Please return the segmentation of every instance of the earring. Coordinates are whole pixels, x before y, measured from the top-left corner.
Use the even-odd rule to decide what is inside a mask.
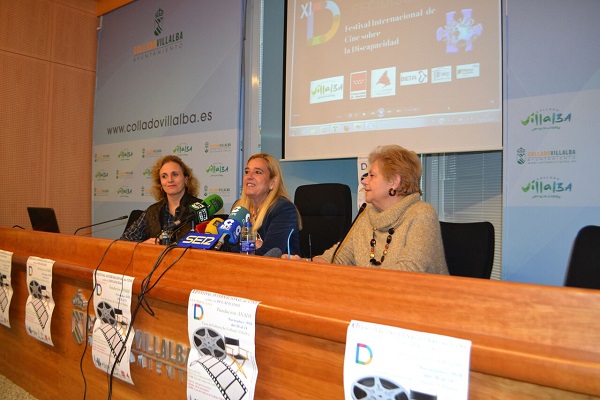
[[[392,188],[390,188],[388,192],[389,196],[396,196],[397,192],[396,189]]]

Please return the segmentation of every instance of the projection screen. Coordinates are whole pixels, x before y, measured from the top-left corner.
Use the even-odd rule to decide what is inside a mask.
[[[502,82],[500,0],[443,1],[429,0],[324,0],[320,1],[288,0],[286,14],[286,74],[284,130],[284,160],[345,158],[366,155],[375,145],[395,143],[420,153],[429,153],[497,150],[502,148]]]

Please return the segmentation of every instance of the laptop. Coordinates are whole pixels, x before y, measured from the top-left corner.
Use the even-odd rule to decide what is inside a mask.
[[[31,224],[33,230],[39,231],[59,233],[59,229],[57,219],[53,208],[39,207],[29,207],[27,208]]]

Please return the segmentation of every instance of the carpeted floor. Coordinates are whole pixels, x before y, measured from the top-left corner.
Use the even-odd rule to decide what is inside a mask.
[[[0,398],[9,400],[37,400],[36,398],[15,384],[3,375],[0,375]]]

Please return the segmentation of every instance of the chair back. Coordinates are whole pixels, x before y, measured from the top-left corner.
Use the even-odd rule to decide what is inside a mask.
[[[305,258],[322,254],[326,250],[345,237],[350,227],[352,220],[352,195],[348,185],[336,183],[316,184],[301,185],[295,190],[294,201],[302,219],[302,229],[299,233],[301,256]]]
[[[494,260],[495,238],[494,226],[488,221],[481,222],[461,223],[446,222],[440,221],[441,231],[447,265],[450,275],[457,276],[480,278],[489,279],[491,275]]]
[[[125,228],[123,232],[126,232],[129,227],[141,216],[144,211],[143,210],[139,210],[135,209],[131,211],[126,224]]]
[[[565,282],[565,286],[583,288],[600,289],[600,226],[589,225],[580,229],[574,241],[570,256]]]

